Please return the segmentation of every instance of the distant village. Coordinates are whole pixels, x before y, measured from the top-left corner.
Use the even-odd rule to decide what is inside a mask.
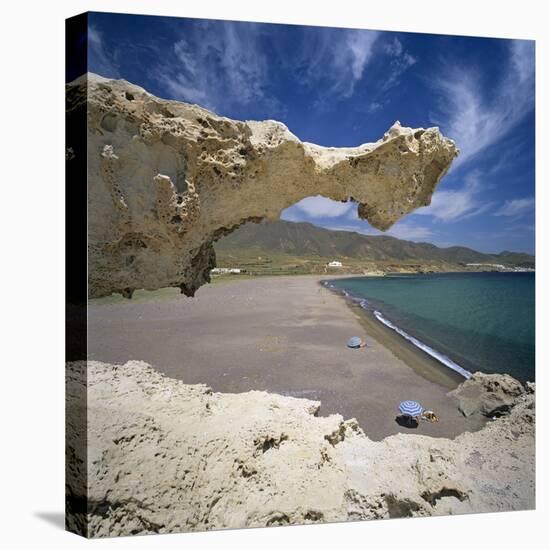
[[[484,268],[488,268],[492,270],[498,271],[513,272],[533,272],[536,270],[532,268],[522,267],[511,267],[500,264],[478,263],[468,263],[465,265],[469,267]]]
[[[211,275],[235,275],[251,273],[252,274],[257,274],[254,270],[251,271],[245,268],[237,267],[216,267],[211,270]],[[325,264],[324,268],[324,272],[328,272],[330,269],[341,270],[350,266],[345,266],[341,261],[337,260],[333,260]],[[374,269],[375,270],[364,270],[364,269],[360,272],[365,275],[373,275],[380,276],[385,274],[383,271]]]
[[[242,268],[226,267],[221,268],[217,267],[211,270],[211,273],[220,275],[223,274],[239,274],[247,272],[247,270]],[[342,261],[333,260],[326,264],[326,268],[342,268],[343,266]]]
[[[216,268],[218,267],[211,269],[211,274],[237,274],[246,273],[247,269],[235,268]]]
[[[344,265],[342,261],[334,259],[324,264],[323,272],[327,273],[332,270],[345,272],[349,271],[353,273],[371,276],[382,276],[392,272],[409,273],[432,273],[446,270],[433,269],[430,267],[419,264],[415,265],[401,266],[391,265],[388,269],[386,265],[383,268],[375,265],[365,266],[359,269],[355,266],[348,265]],[[458,271],[464,270],[471,271],[525,272],[535,272],[534,268],[518,266],[507,266],[502,264],[488,263],[460,263],[456,265]],[[256,269],[250,269],[242,267],[217,267],[211,270],[211,275],[236,275],[247,274],[256,275],[274,273],[278,269],[271,269],[258,273]],[[315,272],[322,272],[317,269]]]

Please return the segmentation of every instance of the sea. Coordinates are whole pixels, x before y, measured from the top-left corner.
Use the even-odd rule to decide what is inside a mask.
[[[440,362],[442,368],[451,368],[467,378],[477,371],[488,373],[507,373],[523,382],[535,380],[535,272],[485,272],[481,273],[399,274],[380,277],[358,277],[324,281],[325,285],[358,302],[363,309],[371,312],[379,322],[394,330],[403,338]]]

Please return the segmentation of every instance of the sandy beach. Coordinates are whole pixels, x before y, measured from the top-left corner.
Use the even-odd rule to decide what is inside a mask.
[[[215,391],[236,393],[259,390],[322,401],[320,416],[339,412],[346,418],[356,418],[368,436],[375,440],[400,432],[453,438],[463,432],[481,428],[478,418],[464,418],[446,393],[457,386],[463,379],[424,354],[343,298],[319,284],[320,276],[298,276],[219,281],[200,289],[194,298],[186,298],[173,289],[166,289],[152,293],[140,292],[131,300],[111,298],[91,301],[89,311],[89,359],[114,363],[139,360],[148,362],[162,373],[190,384],[205,383]],[[425,407],[436,411],[441,421],[435,424],[422,423],[415,429],[400,426],[395,420],[399,402],[406,399],[418,400]],[[346,341],[353,335],[361,336],[367,344],[366,348],[354,351],[345,347]]]

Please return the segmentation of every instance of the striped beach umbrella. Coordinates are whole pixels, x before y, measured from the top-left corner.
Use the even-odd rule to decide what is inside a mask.
[[[352,337],[348,340],[347,345],[350,348],[359,348],[362,342],[362,341],[360,337],[355,336],[353,337]]]
[[[400,403],[399,408],[400,412],[404,415],[410,416],[412,417],[420,415],[424,410],[418,402],[414,401],[407,400]]]

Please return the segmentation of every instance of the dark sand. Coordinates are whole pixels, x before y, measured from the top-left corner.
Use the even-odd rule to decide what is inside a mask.
[[[319,284],[320,276],[295,276],[229,280],[200,288],[195,298],[185,298],[171,288],[152,293],[140,292],[131,300],[109,298],[90,302],[88,347],[90,359],[119,363],[132,359],[146,361],[165,374],[191,384],[204,383],[221,392],[240,392],[260,390],[322,401],[320,415],[339,413],[346,418],[355,417],[368,436],[376,440],[400,432],[449,437],[480,428],[479,420],[462,416],[446,393],[457,386],[463,379],[410,344],[362,310]],[[423,422],[415,429],[400,426],[395,420],[398,404],[407,398],[416,400],[439,415],[440,422],[433,424]],[[361,336],[369,346],[358,350],[346,349],[346,341],[353,335]]]

